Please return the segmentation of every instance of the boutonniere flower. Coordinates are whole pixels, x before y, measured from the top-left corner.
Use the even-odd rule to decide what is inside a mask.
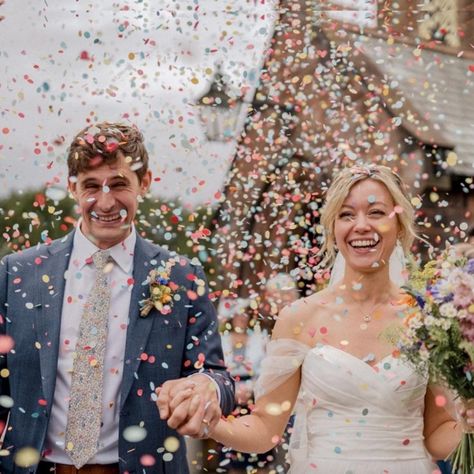
[[[154,269],[150,271],[148,278],[150,290],[150,297],[139,302],[141,308],[140,313],[140,317],[147,317],[150,311],[155,307],[161,314],[165,315],[170,313],[172,309],[174,300],[173,299],[174,294],[179,287],[178,285],[170,281],[169,272],[162,269]]]

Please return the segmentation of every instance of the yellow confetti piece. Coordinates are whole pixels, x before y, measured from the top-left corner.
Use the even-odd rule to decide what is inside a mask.
[[[135,58],[135,54],[132,52],[131,51],[128,55],[128,59],[130,60],[134,60]]]
[[[380,310],[376,310],[373,314],[373,319],[376,320],[380,320],[382,317],[383,316],[383,312],[379,309]]]
[[[191,83],[193,84],[197,84],[199,83],[199,79],[195,77],[191,78]]]
[[[171,436],[167,438],[166,438],[164,442],[164,448],[169,452],[175,452],[179,449],[180,443],[178,439],[175,437]]]
[[[20,449],[19,449],[15,456],[14,461],[16,465],[22,468],[27,468],[31,466],[36,465],[40,460],[40,455],[39,451],[31,447],[25,447]]]
[[[285,401],[281,404],[281,408],[283,412],[289,411],[291,408],[291,402],[289,401]]]
[[[457,163],[457,155],[455,152],[451,151],[447,154],[446,162],[448,165],[449,166],[455,166]]]
[[[35,342],[35,348],[37,349],[41,349],[42,345],[41,347],[41,342],[40,344],[37,340],[37,342]]]
[[[42,281],[45,283],[49,283],[50,279],[51,278],[47,275],[46,274],[42,275]]]
[[[274,416],[278,416],[282,414],[282,409],[279,403],[268,403],[265,408],[265,411],[270,415]]]
[[[299,335],[301,332],[301,327],[297,326],[295,327],[294,327],[292,332],[293,332],[294,335]]]
[[[10,373],[8,369],[5,368],[0,371],[0,377],[4,378],[8,378]]]
[[[431,202],[433,202],[433,203],[438,201],[439,199],[439,194],[435,192],[431,192],[429,196]]]

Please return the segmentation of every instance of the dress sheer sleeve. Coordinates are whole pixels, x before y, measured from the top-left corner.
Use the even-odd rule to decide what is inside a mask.
[[[267,353],[261,364],[260,375],[256,383],[254,390],[256,399],[257,399],[269,393],[287,381],[299,368],[302,364],[307,353],[310,350],[310,346],[296,340],[287,338],[281,338],[270,341],[267,346]]]

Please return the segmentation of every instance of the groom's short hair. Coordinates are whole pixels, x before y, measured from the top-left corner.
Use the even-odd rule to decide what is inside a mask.
[[[69,176],[76,176],[81,172],[86,171],[105,163],[114,163],[119,157],[119,153],[123,155],[133,171],[137,174],[140,182],[148,169],[149,161],[148,153],[144,144],[144,137],[136,126],[119,123],[103,122],[86,127],[75,136],[68,151],[67,162]]]

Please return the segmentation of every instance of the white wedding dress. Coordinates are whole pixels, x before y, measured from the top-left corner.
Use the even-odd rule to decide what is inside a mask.
[[[257,398],[277,388],[301,367],[302,371],[301,385],[295,409],[295,422],[290,439],[289,456],[291,474],[430,474],[438,472],[423,444],[423,411],[427,380],[397,358],[387,356],[372,367],[355,356],[329,345],[319,345],[313,348],[292,339],[276,339],[267,344],[267,355],[262,364],[261,373],[255,389]]]

